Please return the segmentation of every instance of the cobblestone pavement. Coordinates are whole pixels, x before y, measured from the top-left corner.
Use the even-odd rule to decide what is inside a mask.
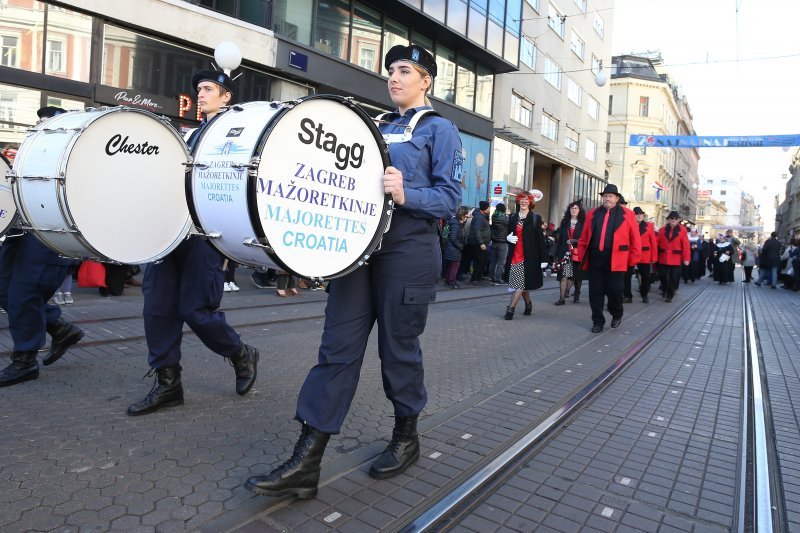
[[[667,303],[628,304],[622,329],[597,336],[591,335],[588,302],[556,307],[555,279],[548,279],[544,290],[534,292],[534,316],[502,320],[508,296],[503,287],[486,286],[458,290],[440,289],[423,340],[429,401],[422,418],[423,459],[403,477],[378,483],[367,477],[365,462],[381,450],[392,430],[391,407],[383,394],[374,338],[370,340],[359,389],[341,434],[332,439],[323,463],[323,488],[315,501],[294,503],[253,496],[240,486],[249,474],[267,471],[290,454],[300,426],[292,420],[297,391],[317,355],[325,293],[304,291],[295,299],[276,298],[273,291],[252,289],[242,272],[239,293],[226,293],[223,307],[244,340],[262,350],[258,382],[247,397],[235,395],[233,371],[224,360],[206,349],[192,334],[185,335],[183,347],[185,405],[134,419],[123,414],[128,404],[146,395],[152,381],[140,379],[147,370],[139,290],[119,298],[103,299],[86,291],[78,291],[76,304],[65,308],[66,319],[80,321],[88,336],[55,365],[42,369],[40,379],[0,390],[3,406],[0,440],[0,531],[221,531],[242,526],[241,531],[372,530],[386,526],[521,427],[533,422],[564,396],[635,337],[638,330],[658,320]],[[675,303],[688,299],[710,282],[683,287]],[[10,350],[7,330],[3,330],[0,349]],[[488,421],[494,418],[508,426],[500,433]],[[447,461],[430,459],[436,453],[447,455]],[[337,512],[343,517],[326,522]],[[474,439],[461,438],[469,431]]]

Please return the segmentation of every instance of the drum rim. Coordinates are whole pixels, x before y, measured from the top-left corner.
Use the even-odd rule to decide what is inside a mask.
[[[284,104],[295,104],[286,105],[275,114],[268,122],[258,139],[254,155],[260,158],[262,154],[266,143],[275,127],[283,116],[306,101],[319,100],[330,100],[351,108],[365,123],[375,139],[380,153],[384,169],[391,165],[388,147],[373,120],[360,106],[347,97],[333,94],[317,94],[305,96]],[[265,246],[266,252],[273,261],[284,270],[300,277],[309,278],[307,275],[290,268],[278,255],[270,245],[262,226],[258,210],[258,193],[257,180],[248,177],[246,197],[250,222],[258,242]],[[377,249],[382,239],[390,220],[391,195],[384,194],[383,207],[376,234],[372,237],[367,248],[360,252],[359,257],[351,264],[340,271],[317,279],[326,280],[342,277],[352,272],[361,266]]]
[[[16,198],[13,191],[13,184],[9,182],[8,186],[14,201],[14,214],[9,220],[7,225],[4,229],[0,230],[0,237],[7,235],[9,231],[15,227],[20,218],[19,208],[17,206]],[[12,162],[1,153],[0,154],[0,160],[6,164],[8,168],[7,172],[11,173],[13,167]],[[6,176],[2,177],[6,179]]]

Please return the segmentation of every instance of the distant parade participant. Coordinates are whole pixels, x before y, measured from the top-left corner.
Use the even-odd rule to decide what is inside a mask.
[[[685,283],[691,283],[703,276],[702,251],[702,238],[699,236],[697,228],[691,230],[688,236],[690,247],[690,265],[682,265],[682,277]]]
[[[520,193],[517,197],[519,211],[509,216],[509,234],[507,238],[511,260],[509,274],[509,290],[513,289],[510,304],[506,309],[504,320],[513,320],[516,304],[522,298],[525,304],[524,315],[528,316],[532,315],[532,303],[529,292],[543,286],[543,268],[548,263],[541,216],[533,212],[536,203],[543,198],[543,193],[536,188],[526,193]]]
[[[302,425],[300,436],[289,459],[267,474],[252,476],[246,481],[246,488],[256,493],[271,496],[295,495],[300,498],[312,498],[317,494],[321,460],[331,435],[339,433],[356,391],[369,336],[376,322],[378,326],[378,346],[384,391],[393,406],[395,421],[391,442],[370,467],[369,475],[379,480],[400,475],[418,459],[420,452],[417,420],[427,401],[422,354],[419,339],[425,328],[429,304],[435,299],[437,279],[441,264],[437,219],[452,217],[461,199],[462,147],[457,128],[449,121],[434,113],[426,96],[437,73],[437,65],[432,55],[418,45],[398,46],[390,48],[385,57],[389,96],[398,109],[382,117],[379,127],[384,136],[407,132],[414,121],[411,137],[388,143],[392,166],[387,167],[383,177],[384,191],[391,196],[395,206],[390,229],[384,236],[380,249],[371,255],[368,263],[349,274],[329,282],[325,322],[317,363],[310,371],[300,391],[297,403],[296,418]]]
[[[165,407],[181,405],[184,401],[181,379],[181,347],[183,324],[187,324],[208,348],[229,360],[234,369],[236,392],[244,396],[256,381],[259,352],[253,347],[242,343],[239,336],[227,322],[224,313],[218,311],[223,293],[225,274],[223,267],[224,257],[203,237],[192,235],[160,261],[148,265],[143,280],[144,307],[143,311],[148,353],[149,375],[155,372],[155,383],[144,399],[129,406],[126,414],[133,416],[151,413]],[[198,106],[205,116],[199,128],[192,133],[187,143],[191,150],[212,118],[232,99],[234,88],[231,78],[223,72],[201,71],[193,75],[192,86],[197,92]]]
[[[639,261],[636,266],[638,272],[639,284],[639,290],[643,303],[649,303],[649,294],[651,283],[651,279],[652,265],[658,262],[658,247],[654,227],[652,223],[646,221],[646,213],[638,206],[633,209],[639,230],[641,242],[641,255]]]
[[[601,193],[603,205],[588,212],[582,233],[578,243],[578,255],[582,261],[582,268],[588,272],[589,298],[592,311],[592,332],[599,333],[603,330],[605,319],[603,312],[605,300],[608,299],[608,310],[612,316],[611,327],[616,328],[621,324],[623,313],[624,276],[627,270],[639,262],[641,251],[641,240],[634,213],[624,207],[617,205],[621,196],[616,185],[608,184]]]
[[[667,224],[659,230],[657,239],[659,258],[659,271],[663,292],[666,302],[672,302],[680,277],[682,265],[690,265],[691,252],[686,228],[679,223],[680,215],[675,211],[671,211],[667,218]]]
[[[719,235],[715,248],[714,254],[715,260],[713,279],[721,285],[734,282],[735,261],[736,249],[727,235]]]
[[[554,305],[564,305],[570,290],[570,285],[574,284],[573,302],[578,304],[582,280],[582,272],[580,268],[580,262],[577,252],[577,243],[582,232],[586,217],[586,212],[582,205],[582,199],[569,203],[560,223],[555,251],[555,258],[564,264],[558,272],[558,278],[560,290],[558,299]]]
[[[39,368],[37,357],[38,350],[45,344],[47,334],[51,334],[51,345],[49,353],[42,360],[43,365],[48,366],[63,356],[69,348],[78,342],[85,335],[82,330],[62,319],[60,306],[47,304],[66,277],[71,262],[45,246],[30,233],[12,229],[7,236],[0,250],[0,305],[8,314],[9,329],[13,343],[11,362],[0,374],[0,388],[39,378]],[[40,122],[65,112],[62,108],[47,106],[36,111]]]

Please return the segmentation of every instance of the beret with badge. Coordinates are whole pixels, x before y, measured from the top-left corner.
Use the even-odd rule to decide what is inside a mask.
[[[416,45],[402,46],[404,45],[396,45],[389,50],[385,57],[385,68],[388,70],[391,65],[397,61],[408,61],[416,64],[428,72],[433,79],[437,74],[437,66],[434,58],[428,51],[421,47]]]
[[[217,84],[223,87],[227,91],[233,94],[235,93],[235,89],[233,81],[230,76],[223,72],[211,70],[203,70],[196,72],[192,78],[192,88],[196,91],[199,84],[204,81],[209,81]]]

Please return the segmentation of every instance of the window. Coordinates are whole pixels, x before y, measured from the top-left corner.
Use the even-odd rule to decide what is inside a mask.
[[[579,142],[579,136],[578,132],[571,128],[567,127],[565,133],[565,147],[569,150],[576,153],[578,152]]]
[[[645,117],[649,117],[649,97],[641,96],[639,103],[639,116]]]
[[[600,71],[600,66],[601,60],[594,54],[592,54],[591,61],[591,72],[596,76]]]
[[[387,17],[385,20],[384,41],[384,51],[387,51],[397,45],[407,46],[409,44],[408,35],[408,27],[394,20]]]
[[[351,62],[356,63],[363,68],[373,72],[381,73],[381,63],[378,52],[380,50],[382,29],[381,24],[381,13],[358,3],[354,3]]]
[[[646,155],[647,153],[647,147],[645,146],[639,146],[638,149],[638,154],[641,155]]]
[[[351,18],[350,13],[350,0],[327,0],[317,3],[317,14],[313,47],[325,53],[347,61]]]
[[[645,176],[643,172],[636,172],[634,179],[634,200],[644,200],[644,188]]]
[[[463,35],[467,35],[467,19],[468,7],[467,9],[468,0],[449,0],[447,10],[447,26]]]
[[[479,2],[472,0],[470,3],[468,22],[468,35],[469,39],[477,43],[483,48],[486,43],[487,15],[487,9],[486,0],[482,0]],[[459,0],[450,0],[450,2],[455,1]],[[426,3],[426,12],[427,10],[427,1]]]
[[[572,79],[568,77],[568,98],[580,108],[582,104],[582,88]]]
[[[472,110],[474,106],[476,71],[475,63],[472,61],[463,57],[458,57],[456,97],[456,104],[467,109]]]
[[[605,150],[608,155],[611,151],[611,142],[612,134],[611,132],[607,132],[606,137],[606,145]]]
[[[539,4],[540,0],[526,0],[526,1],[535,11],[539,12]]]
[[[436,59],[438,75],[435,81],[433,95],[448,102],[455,103],[455,84],[456,72],[455,53],[444,46],[438,46],[436,52]]]
[[[613,110],[613,95],[609,95],[608,110],[609,115],[612,115],[613,113],[612,108]]]
[[[65,69],[63,51],[64,53],[64,42],[59,40],[52,40],[48,39],[47,44],[47,68],[48,72],[58,72],[63,73]]]
[[[18,48],[19,38],[15,36],[2,35],[4,36],[0,36],[0,65],[10,67],[18,67]]]
[[[599,102],[591,96],[588,96],[588,115],[595,120],[599,120]]]
[[[719,202],[721,206],[725,207],[726,206],[726,202],[725,201],[721,201]]]
[[[541,129],[541,133],[543,136],[555,141],[557,141],[558,127],[558,121],[553,117],[547,113],[543,113],[542,118]]]
[[[595,142],[587,138],[585,142],[585,156],[588,160],[592,161],[596,161],[597,151],[597,146]]]
[[[524,37],[521,40],[520,61],[524,64],[530,68],[535,71],[536,69],[536,55],[537,51],[535,46],[533,42],[528,39]]]
[[[727,184],[727,179],[724,179],[719,183],[723,184]],[[709,184],[710,183],[713,181],[709,180]]]
[[[556,7],[549,3],[548,10],[548,24],[550,28],[554,31],[563,39],[564,35],[565,21],[566,17],[560,13]]]
[[[714,180],[712,179],[708,179],[707,181],[707,185],[708,184],[710,185],[714,183]]]
[[[559,66],[547,56],[544,56],[544,79],[560,91],[561,87],[561,78],[562,72]]]
[[[532,128],[533,103],[522,97],[512,92],[511,105],[511,118],[517,122],[524,125],[529,128]]]
[[[586,13],[587,9],[587,0],[574,0],[575,4],[579,8],[581,13]]]
[[[492,117],[492,104],[493,82],[493,73],[484,67],[478,66],[477,73],[477,83],[476,92],[475,111],[480,114],[488,117]]]
[[[593,26],[595,31],[602,39],[604,36],[604,22],[601,16],[596,12],[595,13],[594,23]]]
[[[580,38],[576,32],[572,31],[571,35],[570,48],[574,54],[575,53],[582,61],[584,59],[585,49],[585,42]]]
[[[722,189],[724,190],[720,190],[720,195],[726,195],[726,190]]]
[[[313,19],[312,14],[314,9],[313,0],[275,0],[273,7],[274,31],[279,34],[307,45],[311,45],[311,28]]]

